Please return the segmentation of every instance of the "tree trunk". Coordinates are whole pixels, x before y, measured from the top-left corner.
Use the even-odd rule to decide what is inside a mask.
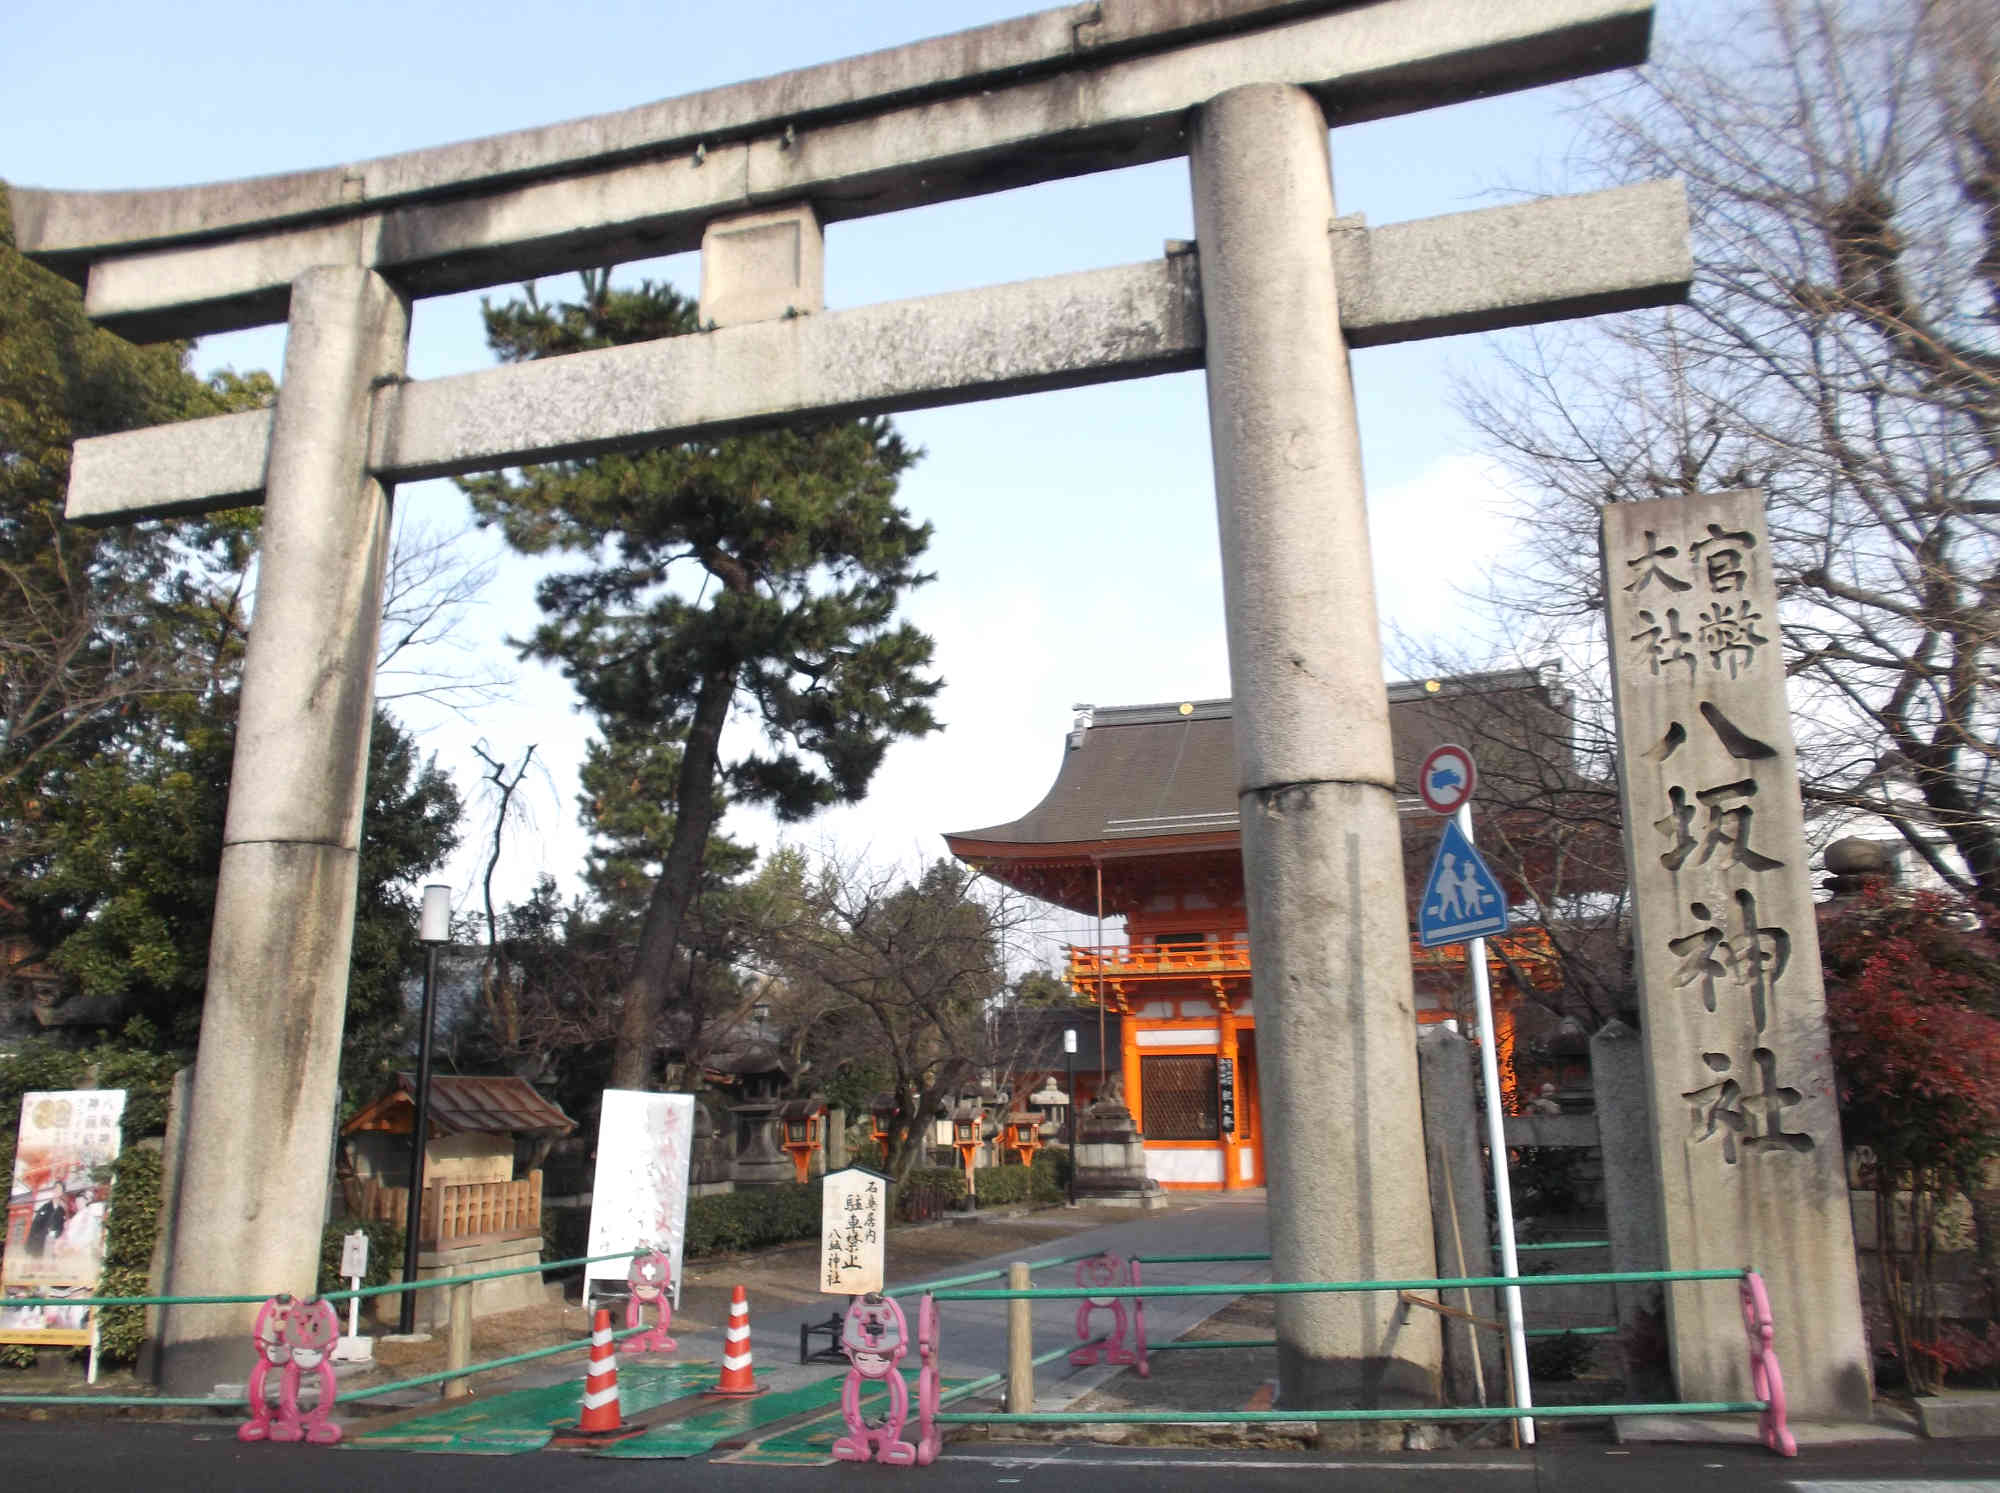
[[[705,849],[715,817],[715,788],[719,757],[719,739],[735,689],[735,672],[711,674],[703,681],[685,747],[676,794],[676,818],[668,850],[649,902],[632,971],[626,982],[611,1075],[611,1088],[644,1089],[653,1083],[655,1034],[665,1005],[672,958],[700,880]]]

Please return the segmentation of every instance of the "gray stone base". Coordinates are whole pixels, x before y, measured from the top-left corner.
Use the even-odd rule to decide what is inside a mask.
[[[173,1344],[161,1344],[157,1358],[157,1381],[164,1394],[184,1397],[209,1395],[225,1384],[245,1384],[257,1357],[248,1334],[221,1338],[189,1339]]]
[[[1156,1187],[1151,1190],[1134,1189],[1099,1192],[1086,1192],[1079,1187],[1076,1198],[1078,1206],[1086,1204],[1145,1209],[1165,1208],[1170,1200],[1165,1191]]]
[[[1915,1403],[1921,1433],[1927,1438],[1946,1439],[1977,1437],[2000,1437],[2000,1391],[1949,1391],[1941,1395],[1916,1398]]]
[[[543,1256],[539,1237],[510,1240],[496,1240],[447,1251],[421,1251],[418,1258],[418,1277],[422,1280],[539,1265]],[[472,1311],[476,1318],[561,1300],[561,1284],[544,1282],[539,1273],[525,1273],[494,1280],[481,1281],[472,1286]],[[442,1331],[448,1324],[451,1291],[446,1287],[419,1292],[414,1322],[418,1330]],[[378,1326],[394,1327],[399,1322],[400,1296],[387,1295],[369,1298],[364,1310]]]
[[[1361,1408],[1430,1407],[1439,1404],[1440,1390],[1437,1371],[1397,1357],[1319,1358],[1287,1346],[1281,1337],[1278,1348],[1280,1396],[1276,1409],[1357,1407]]]
[[[1762,1447],[1755,1413],[1745,1413],[1739,1416],[1684,1416],[1674,1415],[1619,1417],[1613,1419],[1614,1440],[1620,1443],[1684,1443]],[[1915,1431],[1880,1422],[1826,1422],[1788,1421],[1788,1427],[1801,1449],[1861,1442],[1876,1443],[1908,1442],[1915,1439]]]

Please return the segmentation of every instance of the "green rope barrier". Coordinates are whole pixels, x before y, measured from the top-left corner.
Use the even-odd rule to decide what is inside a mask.
[[[1166,1351],[1212,1349],[1228,1349],[1243,1348],[1247,1349],[1270,1348],[1277,1346],[1277,1338],[1267,1339],[1215,1340],[1180,1340],[1162,1343],[1148,1343],[1148,1354]]]
[[[108,1408],[148,1407],[205,1408],[241,1411],[245,1406],[245,1401],[208,1398],[154,1396],[76,1396],[52,1395],[0,1395],[0,1406],[48,1406],[63,1405]]]
[[[590,1346],[591,1338],[584,1338],[554,1346],[389,1383],[343,1392],[340,1397],[342,1403],[372,1398],[403,1390],[559,1355]],[[151,1406],[241,1410],[246,1402],[237,1399],[191,1398],[156,1396],[0,1395],[0,1405],[60,1405],[111,1408]],[[643,1326],[616,1330],[612,1335],[617,1342],[652,1330]]]
[[[321,1293],[321,1299],[331,1302],[410,1291],[434,1289],[532,1273],[564,1269],[607,1260],[632,1258],[647,1251],[638,1250],[575,1258],[473,1274],[443,1276],[411,1283],[398,1283]],[[6,1307],[47,1306],[86,1306],[99,1307],[261,1304],[276,1293],[255,1295],[87,1297],[8,1297]]]
[[[1154,1297],[1424,1291],[1469,1288],[1523,1287],[1721,1280],[1741,1280],[1748,1272],[1744,1269],[1705,1270],[1617,1272],[1594,1274],[1556,1274],[1520,1277],[1494,1276],[1350,1282],[1245,1282],[1198,1285],[1044,1288],[1021,1290],[953,1290],[934,1293],[939,1301],[1061,1300],[1120,1295]]]
[[[1137,1263],[1148,1264],[1215,1263],[1256,1262],[1270,1261],[1270,1253],[1221,1253],[1216,1254],[1162,1255],[1140,1255],[1132,1257]]]
[[[894,1298],[935,1291],[939,1289],[969,1284],[983,1280],[1004,1278],[1009,1272],[1004,1268],[956,1277],[949,1277],[891,1289],[882,1294]],[[1094,1251],[1047,1259],[1027,1261],[1031,1270],[1052,1267],[1098,1257],[1103,1251]]]
[[[452,1379],[466,1378],[476,1373],[550,1357],[590,1346],[591,1338],[584,1338],[542,1349],[532,1350],[519,1354],[357,1390],[341,1394],[342,1403],[365,1399]],[[652,1331],[647,1326],[613,1331],[614,1342]]]
[[[1770,1408],[1765,1401],[1610,1404],[1520,1407],[1410,1407],[1381,1409],[1151,1412],[1129,1411],[1095,1412],[970,1412],[940,1413],[934,1418],[941,1423],[974,1424],[1188,1424],[1271,1423],[1317,1421],[1424,1421],[1567,1418],[1605,1418],[1630,1415],[1760,1413]]]

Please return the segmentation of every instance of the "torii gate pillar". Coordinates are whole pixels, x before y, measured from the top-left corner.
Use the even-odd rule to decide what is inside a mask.
[[[1334,211],[1325,120],[1312,96],[1288,85],[1256,84],[1229,91],[1198,111],[1190,149],[1233,696],[1243,859],[1264,1101],[1273,1273],[1278,1280],[1415,1279],[1435,1271],[1422,1135],[1400,838],[1364,500],[1358,424],[1328,236]],[[1279,1297],[1280,1403],[1435,1403],[1441,1346],[1433,1320],[1409,1321],[1393,1293]]]
[[[371,388],[404,372],[409,307],[378,273],[355,265],[308,268],[293,284],[283,380],[272,431],[255,613],[245,662],[201,1032],[167,1285],[172,1295],[220,1295],[309,1283],[316,1277],[335,1115],[390,514],[388,489],[366,469]],[[163,1321],[160,1376],[169,1392],[204,1393],[243,1370],[249,1307],[172,1307]],[[208,1207],[218,1197],[250,1200],[241,1211]]]

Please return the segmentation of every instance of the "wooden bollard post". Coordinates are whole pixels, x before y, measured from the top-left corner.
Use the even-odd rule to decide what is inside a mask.
[[[1025,1413],[1033,1410],[1035,1395],[1032,1332],[1032,1301],[1025,1299],[1009,1300],[1007,1339],[1008,1360],[1006,1405],[1009,1413]],[[1028,1263],[1016,1261],[1009,1265],[1008,1284],[1010,1291],[1031,1289],[1031,1268]]]
[[[472,1305],[473,1283],[467,1282],[450,1286],[449,1321],[446,1366],[448,1370],[463,1369],[471,1360],[473,1321]],[[443,1390],[444,1397],[454,1399],[468,1396],[473,1392],[469,1377],[446,1379]]]

